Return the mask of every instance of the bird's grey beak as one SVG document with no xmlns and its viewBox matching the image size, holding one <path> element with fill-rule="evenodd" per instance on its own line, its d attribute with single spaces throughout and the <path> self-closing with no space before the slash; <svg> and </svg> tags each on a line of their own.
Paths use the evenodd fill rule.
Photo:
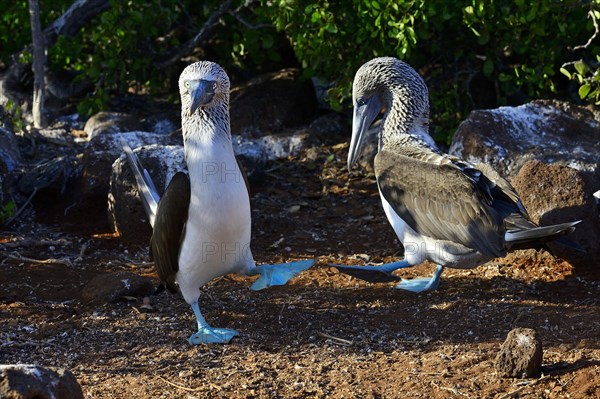
<svg viewBox="0 0 600 399">
<path fill-rule="evenodd" d="M 216 83 L 213 81 L 205 80 L 199 79 L 201 80 L 192 80 L 188 81 L 190 85 L 188 89 L 191 97 L 191 103 L 189 111 L 189 115 L 191 115 L 201 106 L 208 104 L 213 98 L 215 94 Z"/>
<path fill-rule="evenodd" d="M 361 104 L 356 104 L 354 108 L 352 128 L 352 136 L 349 150 L 347 164 L 349 172 L 360 155 L 363 144 L 368 130 L 377 116 L 380 112 L 382 108 L 379 96 L 374 95 Z"/>
</svg>

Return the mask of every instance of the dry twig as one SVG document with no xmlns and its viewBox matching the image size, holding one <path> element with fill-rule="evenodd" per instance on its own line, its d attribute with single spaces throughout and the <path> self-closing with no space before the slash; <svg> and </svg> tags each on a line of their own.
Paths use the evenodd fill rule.
<svg viewBox="0 0 600 399">
<path fill-rule="evenodd" d="M 53 259 L 55 258 L 43 259 L 43 260 L 26 257 L 16 252 L 12 254 L 8 254 L 5 259 L 11 259 L 20 261 L 24 262 L 28 262 L 42 264 L 60 264 L 68 266 L 73 266 L 70 260 L 66 258 L 62 259 Z"/>
<path fill-rule="evenodd" d="M 174 383 L 166 379 L 159 375 L 156 375 L 158 378 L 170 385 L 179 389 L 180 389 L 191 392 L 196 392 L 202 389 L 202 387 L 192 388 L 187 387 L 177 384 Z"/>
<path fill-rule="evenodd" d="M 353 344 L 353 342 L 342 338 L 336 337 L 326 333 L 322 332 L 318 332 L 318 336 L 319 335 L 326 338 L 331 339 L 342 344 L 349 346 Z"/>
</svg>

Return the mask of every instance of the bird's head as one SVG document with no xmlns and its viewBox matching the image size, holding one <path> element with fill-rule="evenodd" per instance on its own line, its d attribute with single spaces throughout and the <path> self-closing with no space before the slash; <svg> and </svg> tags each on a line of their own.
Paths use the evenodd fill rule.
<svg viewBox="0 0 600 399">
<path fill-rule="evenodd" d="M 208 107 L 217 102 L 227 105 L 229 97 L 230 87 L 229 79 L 226 73 L 218 64 L 208 61 L 200 61 L 189 65 L 182 72 L 179 79 L 179 88 L 181 97 L 182 109 L 182 113 L 186 116 L 191 116 L 201 107 Z"/>
<path fill-rule="evenodd" d="M 411 131 L 416 120 L 426 124 L 429 116 L 428 90 L 421 76 L 409 65 L 404 62 L 392 57 L 379 57 L 371 60 L 361 66 L 355 76 L 353 83 L 353 103 L 354 107 L 351 142 L 348 157 L 348 170 L 356 163 L 370 128 L 378 115 L 383 111 L 386 118 L 393 109 L 397 129 Z"/>
</svg>

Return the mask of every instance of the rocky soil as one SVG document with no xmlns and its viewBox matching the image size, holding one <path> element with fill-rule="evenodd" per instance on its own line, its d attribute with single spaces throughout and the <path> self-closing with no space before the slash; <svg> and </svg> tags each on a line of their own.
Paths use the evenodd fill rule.
<svg viewBox="0 0 600 399">
<path fill-rule="evenodd" d="M 396 260 L 403 252 L 384 216 L 372 175 L 345 171 L 346 141 L 342 136 L 286 160 L 270 162 L 261 183 L 252 187 L 253 225 L 253 252 L 258 263 L 271 263 L 315 257 L 317 264 L 285 286 L 258 292 L 250 291 L 251 278 L 230 275 L 213 281 L 202 289 L 202 308 L 210 324 L 236 329 L 242 333 L 228 345 L 190 346 L 186 339 L 195 329 L 194 315 L 179 295 L 149 293 L 147 282 L 157 287 L 156 276 L 145 245 L 127 245 L 112 233 L 104 215 L 90 215 L 65 223 L 60 220 L 64 210 L 38 199 L 35 203 L 36 223 L 24 215 L 12 229 L 0 232 L 0 364 L 25 363 L 64 367 L 74 372 L 86 398 L 417 398 L 600 398 L 600 274 L 594 266 L 581 271 L 545 252 L 521 251 L 470 271 L 445 270 L 439 291 L 417 294 L 396 290 L 391 283 L 369 284 L 338 273 L 330 263 L 362 264 Z M 534 328 L 543 345 L 542 375 L 527 379 L 503 378 L 494 369 L 495 359 L 508 332 L 515 327 Z M 91 280 L 105 274 L 139 279 L 141 290 L 122 293 L 108 283 L 87 285 Z M 398 273 L 407 278 L 432 274 L 433 265 L 423 265 Z"/>
</svg>

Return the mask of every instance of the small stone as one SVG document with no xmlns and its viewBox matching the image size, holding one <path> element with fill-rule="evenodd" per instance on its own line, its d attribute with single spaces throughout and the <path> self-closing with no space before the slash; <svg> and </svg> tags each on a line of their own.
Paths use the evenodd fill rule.
<svg viewBox="0 0 600 399">
<path fill-rule="evenodd" d="M 135 117 L 126 113 L 110 112 L 99 112 L 88 119 L 84 127 L 84 128 L 89 140 L 101 134 L 112 134 L 117 132 L 132 131 L 137 131 L 142 129 L 142 126 L 139 120 Z"/>
<path fill-rule="evenodd" d="M 495 361 L 495 369 L 501 376 L 511 378 L 530 378 L 538 376 L 540 374 L 543 356 L 542 344 L 535 330 L 527 328 L 517 328 L 510 331 L 505 341 L 502 345 Z"/>
<path fill-rule="evenodd" d="M 120 272 L 103 274 L 96 277 L 91 280 L 83 287 L 82 296 L 82 300 L 89 303 L 101 304 L 113 302 L 129 296 L 142 296 L 151 294 L 154 290 L 154 285 L 152 279 L 129 272 L 121 271 Z"/>
</svg>

